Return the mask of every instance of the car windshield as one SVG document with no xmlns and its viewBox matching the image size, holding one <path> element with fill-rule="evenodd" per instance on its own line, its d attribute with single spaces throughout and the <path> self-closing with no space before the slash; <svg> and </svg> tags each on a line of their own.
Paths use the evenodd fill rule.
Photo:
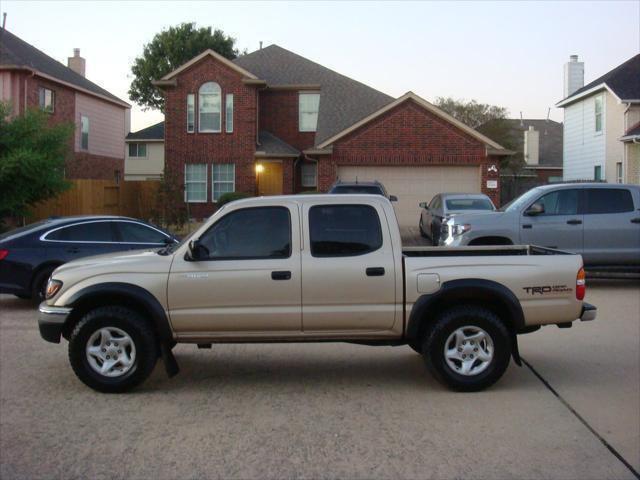
<svg viewBox="0 0 640 480">
<path fill-rule="evenodd" d="M 341 185 L 333 187 L 330 193 L 339 194 L 367 194 L 384 195 L 380 187 L 369 185 Z"/>
<path fill-rule="evenodd" d="M 0 241 L 5 240 L 11 237 L 14 237 L 19 235 L 30 231 L 35 230 L 51 222 L 51 220 L 43 220 L 33 223 L 29 224 L 25 226 L 10 230 L 4 233 L 0 234 Z"/>
<path fill-rule="evenodd" d="M 501 207 L 498 211 L 507 212 L 518 211 L 525 205 L 532 201 L 538 196 L 542 193 L 542 189 L 538 188 L 534 188 L 526 192 L 520 196 Z"/>
<path fill-rule="evenodd" d="M 486 198 L 455 198 L 451 199 L 447 199 L 446 202 L 447 211 L 481 210 L 486 210 L 490 211 L 494 210 L 494 207 L 490 200 Z"/>
</svg>

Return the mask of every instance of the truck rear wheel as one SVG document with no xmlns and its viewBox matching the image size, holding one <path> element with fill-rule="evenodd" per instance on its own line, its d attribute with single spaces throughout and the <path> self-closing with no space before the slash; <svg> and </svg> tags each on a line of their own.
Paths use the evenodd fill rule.
<svg viewBox="0 0 640 480">
<path fill-rule="evenodd" d="M 105 306 L 89 311 L 76 325 L 69 338 L 69 359 L 76 376 L 89 387 L 98 391 L 108 393 L 117 393 L 127 391 L 143 382 L 152 372 L 157 360 L 158 345 L 154 331 L 139 313 L 120 306 Z"/>
<path fill-rule="evenodd" d="M 490 311 L 481 307 L 470 305 L 464 305 L 451 308 L 442 313 L 425 335 L 422 351 L 427 367 L 439 381 L 454 390 L 461 391 L 479 391 L 492 385 L 501 377 L 509 364 L 511 353 L 511 338 L 507 328 L 497 315 Z"/>
</svg>

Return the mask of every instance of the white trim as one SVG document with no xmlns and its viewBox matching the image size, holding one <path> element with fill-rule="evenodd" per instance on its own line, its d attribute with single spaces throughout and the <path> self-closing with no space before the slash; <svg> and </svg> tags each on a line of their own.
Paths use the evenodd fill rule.
<svg viewBox="0 0 640 480">
<path fill-rule="evenodd" d="M 451 116 L 434 105 L 410 91 L 373 113 L 333 136 L 316 146 L 315 148 L 320 149 L 325 148 L 336 141 L 385 113 L 404 102 L 408 100 L 412 100 L 422 107 L 457 127 L 466 133 L 488 145 L 498 150 L 505 150 L 502 146 Z"/>
<path fill-rule="evenodd" d="M 621 100 L 615 93 L 607 84 L 603 82 L 579 94 L 574 96 L 570 96 L 556 103 L 555 107 L 563 107 L 569 104 L 579 100 L 592 94 L 603 89 L 605 89 L 615 97 L 618 102 L 621 102 Z M 631 102 L 626 100 L 625 102 Z"/>
<path fill-rule="evenodd" d="M 219 202 L 215 198 L 216 191 L 215 186 L 216 183 L 221 184 L 227 184 L 232 183 L 232 188 L 231 192 L 222 192 L 222 194 L 234 192 L 236 187 L 236 172 L 235 163 L 213 163 L 211 166 L 211 179 L 212 193 L 211 202 L 215 203 Z M 216 181 L 214 174 L 214 168 L 217 164 L 218 166 L 223 165 L 233 165 L 233 180 L 229 181 L 229 180 L 220 181 L 220 180 Z"/>
<path fill-rule="evenodd" d="M 208 163 L 185 163 L 184 166 L 184 200 L 185 203 L 207 203 L 208 197 Z M 204 179 L 205 187 L 205 200 L 188 200 L 187 184 L 186 175 L 188 165 L 205 165 L 205 181 Z M 202 183 L 200 182 L 189 182 L 192 183 Z"/>
<path fill-rule="evenodd" d="M 207 49 L 207 50 L 198 55 L 174 70 L 160 79 L 163 80 L 168 80 L 175 76 L 207 56 L 211 56 L 228 67 L 249 78 L 254 79 L 259 79 L 255 75 L 232 62 L 226 58 L 211 49 Z"/>
<path fill-rule="evenodd" d="M 197 100 L 197 120 L 198 124 L 197 129 L 198 133 L 222 133 L 222 124 L 223 112 L 222 99 L 223 95 L 221 86 L 217 82 L 213 81 L 207 81 L 202 83 L 198 89 Z M 203 129 L 202 126 L 201 116 L 202 114 L 202 104 L 201 104 L 203 95 L 216 95 L 216 93 L 206 93 L 202 94 L 201 91 L 204 86 L 210 84 L 212 84 L 217 87 L 218 91 L 219 123 L 219 129 Z"/>
<path fill-rule="evenodd" d="M 56 240 L 45 238 L 50 234 L 56 231 L 80 225 L 92 223 L 118 222 L 129 223 L 133 223 L 156 231 L 167 238 L 172 238 L 157 228 L 136 221 L 114 218 L 112 219 L 104 219 L 88 221 L 78 222 L 57 227 L 47 231 L 40 236 L 39 240 L 44 242 L 61 243 L 68 243 L 91 244 L 97 243 L 100 244 L 119 244 L 154 245 L 165 245 L 165 243 L 139 242 L 111 241 L 99 241 L 65 240 Z"/>
</svg>

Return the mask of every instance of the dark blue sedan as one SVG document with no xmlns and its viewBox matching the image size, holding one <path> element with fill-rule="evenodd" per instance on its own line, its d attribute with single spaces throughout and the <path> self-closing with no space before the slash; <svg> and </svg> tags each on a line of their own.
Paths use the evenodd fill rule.
<svg viewBox="0 0 640 480">
<path fill-rule="evenodd" d="M 51 218 L 10 231 L 0 235 L 0 293 L 10 293 L 22 298 L 43 299 L 48 278 L 56 267 L 62 264 L 78 258 L 127 250 L 160 248 L 178 241 L 174 236 L 152 225 L 132 218 L 109 216 L 77 216 L 71 217 Z"/>
</svg>

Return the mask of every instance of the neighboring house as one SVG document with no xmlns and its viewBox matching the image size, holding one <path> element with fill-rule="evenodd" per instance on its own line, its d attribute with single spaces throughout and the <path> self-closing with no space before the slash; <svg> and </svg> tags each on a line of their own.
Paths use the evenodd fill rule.
<svg viewBox="0 0 640 480">
<path fill-rule="evenodd" d="M 161 178 L 164 170 L 164 122 L 159 123 L 138 131 L 129 133 L 126 137 L 125 141 L 127 145 L 125 156 L 125 180 L 157 180 Z"/>
<path fill-rule="evenodd" d="M 419 203 L 442 191 L 485 192 L 497 203 L 499 198 L 499 156 L 511 153 L 496 143 L 410 92 L 396 99 L 278 46 L 273 45 L 230 61 L 209 49 L 155 82 L 165 95 L 165 159 L 167 175 L 174 175 L 184 181 L 186 200 L 191 216 L 202 217 L 215 210 L 215 203 L 223 193 L 235 191 L 265 195 L 288 194 L 306 190 L 326 191 L 337 180 L 380 180 L 399 201 L 395 206 L 401 225 L 417 225 L 420 214 Z"/>
<path fill-rule="evenodd" d="M 638 126 L 640 122 L 640 53 L 592 82 L 584 86 L 584 64 L 578 61 L 578 56 L 572 55 L 565 67 L 565 98 L 556 105 L 564 109 L 564 167 L 563 176 L 565 180 L 602 180 L 611 183 L 640 183 L 640 157 L 638 141 Z"/>
<path fill-rule="evenodd" d="M 74 56 L 68 59 L 67 67 L 6 30 L 0 30 L 0 100 L 11 103 L 15 115 L 23 114 L 27 108 L 40 108 L 49 114 L 52 122 L 73 122 L 76 126 L 72 147 L 73 156 L 67 160 L 65 170 L 67 178 L 83 178 L 106 179 L 120 181 L 124 168 L 124 137 L 129 132 L 130 114 L 130 105 L 111 94 L 85 77 L 85 59 L 81 57 L 79 49 L 74 49 Z"/>
</svg>

